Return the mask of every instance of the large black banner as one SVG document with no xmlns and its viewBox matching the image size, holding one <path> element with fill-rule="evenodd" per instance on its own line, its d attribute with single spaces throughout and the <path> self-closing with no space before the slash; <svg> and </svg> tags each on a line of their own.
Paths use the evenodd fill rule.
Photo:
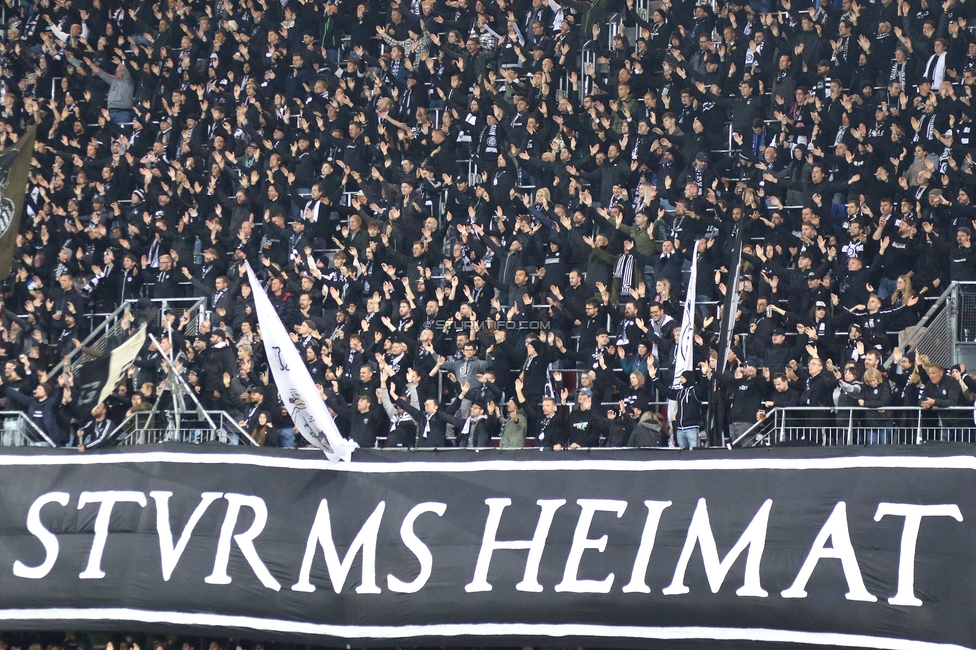
<svg viewBox="0 0 976 650">
<path fill-rule="evenodd" d="M 976 648 L 976 458 L 971 447 L 864 449 L 843 455 L 820 449 L 678 452 L 355 453 L 353 462 L 332 466 L 318 454 L 174 446 L 88 454 L 46 452 L 0 453 L 0 629 L 76 629 L 219 630 L 247 637 L 348 645 L 521 645 L 673 647 L 673 643 L 754 647 L 760 642 L 879 648 Z"/>
</svg>

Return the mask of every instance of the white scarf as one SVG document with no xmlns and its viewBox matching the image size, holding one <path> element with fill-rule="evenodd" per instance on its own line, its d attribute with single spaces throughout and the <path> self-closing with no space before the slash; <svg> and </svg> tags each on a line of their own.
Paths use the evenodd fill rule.
<svg viewBox="0 0 976 650">
<path fill-rule="evenodd" d="M 926 66 L 926 74 L 932 81 L 933 88 L 938 88 L 944 79 L 945 75 L 947 53 L 943 52 L 942 54 L 934 54 L 930 57 Z"/>
</svg>

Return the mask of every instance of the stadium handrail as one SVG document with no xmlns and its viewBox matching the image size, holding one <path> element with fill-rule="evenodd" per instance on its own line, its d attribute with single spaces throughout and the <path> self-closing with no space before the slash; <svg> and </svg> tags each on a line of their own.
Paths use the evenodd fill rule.
<svg viewBox="0 0 976 650">
<path fill-rule="evenodd" d="M 883 432 L 878 438 L 888 438 L 886 444 L 915 445 L 929 441 L 976 442 L 976 425 L 973 406 L 960 406 L 926 409 L 916 406 L 892 406 L 881 408 L 831 406 L 827 407 L 796 406 L 787 408 L 774 408 L 765 412 L 763 418 L 751 426 L 729 443 L 729 448 L 751 447 L 802 441 L 823 446 L 869 444 L 867 433 Z"/>
</svg>

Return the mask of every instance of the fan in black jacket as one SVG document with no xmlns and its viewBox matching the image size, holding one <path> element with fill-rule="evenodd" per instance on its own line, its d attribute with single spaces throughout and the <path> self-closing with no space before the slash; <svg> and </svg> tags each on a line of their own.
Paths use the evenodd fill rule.
<svg viewBox="0 0 976 650">
<path fill-rule="evenodd" d="M 673 419 L 676 437 L 679 447 L 684 448 L 693 448 L 699 445 L 700 430 L 704 419 L 704 412 L 701 399 L 708 393 L 708 382 L 700 381 L 700 376 L 694 369 L 682 372 L 679 380 L 680 384 L 675 388 L 662 382 L 655 365 L 648 365 L 648 371 L 655 385 L 662 394 L 676 403 L 676 407 Z M 703 365 L 707 369 L 707 361 Z"/>
<path fill-rule="evenodd" d="M 472 402 L 469 417 L 463 418 L 453 415 L 460 409 L 462 401 L 467 392 L 466 388 L 458 398 L 451 403 L 439 417 L 454 425 L 457 448 L 477 448 L 490 447 L 492 443 L 492 437 L 497 433 L 499 428 L 497 418 L 487 414 L 487 406 L 482 402 Z"/>
<path fill-rule="evenodd" d="M 119 292 L 115 298 L 120 304 L 128 300 L 137 299 L 141 296 L 142 286 L 144 281 L 144 277 L 137 260 L 135 256 L 130 253 L 124 256 L 122 260 L 122 265 L 118 288 Z"/>
<path fill-rule="evenodd" d="M 619 415 L 612 411 L 608 412 L 609 429 L 607 435 L 605 446 L 610 448 L 614 448 L 630 446 L 629 444 L 641 413 L 640 408 L 627 408 L 622 410 Z"/>
<path fill-rule="evenodd" d="M 406 398 L 401 397 L 398 403 L 417 423 L 418 435 L 417 446 L 426 448 L 443 447 L 450 447 L 451 445 L 447 437 L 447 426 L 449 422 L 439 410 L 437 400 L 432 398 L 425 400 L 423 411 L 411 406 Z"/>
<path fill-rule="evenodd" d="M 752 362 L 747 361 L 732 372 L 719 375 L 718 380 L 723 389 L 732 391 L 732 405 L 730 417 L 733 423 L 733 432 L 736 437 L 749 426 L 756 422 L 757 414 L 762 408 L 762 399 L 766 391 L 766 384 L 762 375 L 757 372 L 756 365 Z"/>
<path fill-rule="evenodd" d="M 123 270 L 121 266 L 115 263 L 115 254 L 110 248 L 103 253 L 104 266 L 93 264 L 91 269 L 94 276 L 84 289 L 89 290 L 97 311 L 107 311 L 106 307 L 114 308 L 122 292 Z"/>
<path fill-rule="evenodd" d="M 764 366 L 770 368 L 772 372 L 782 372 L 790 361 L 797 359 L 802 355 L 803 350 L 794 346 L 787 345 L 786 340 L 785 331 L 781 328 L 777 328 L 772 331 L 771 342 L 767 345 L 761 345 L 754 348 L 756 353 L 764 360 Z"/>
<path fill-rule="evenodd" d="M 492 332 L 495 342 L 486 349 L 486 359 L 496 378 L 497 384 L 506 394 L 511 395 L 513 391 L 513 375 L 512 370 L 520 367 L 522 360 L 521 356 L 512 343 L 508 341 L 507 331 L 503 329 L 496 329 Z"/>
<path fill-rule="evenodd" d="M 588 369 L 593 370 L 602 384 L 608 386 L 612 384 L 612 380 L 610 376 L 610 368 L 614 367 L 615 359 L 609 348 L 610 337 L 606 329 L 601 328 L 596 331 L 596 345 L 576 352 L 566 350 L 560 338 L 556 340 L 556 345 L 561 357 L 582 364 Z"/>
<path fill-rule="evenodd" d="M 179 291 L 174 271 L 172 267 L 173 261 L 169 255 L 161 255 L 159 258 L 159 266 L 153 278 L 153 271 L 149 269 L 146 270 L 146 275 L 152 278 L 152 290 L 151 297 L 155 299 L 169 299 L 181 297 Z M 143 263 L 143 268 L 147 268 L 147 264 Z"/>
<path fill-rule="evenodd" d="M 207 363 L 205 389 L 207 395 L 215 395 L 222 390 L 223 375 L 227 373 L 233 378 L 237 373 L 237 360 L 234 348 L 230 347 L 226 340 L 226 333 L 221 329 L 214 329 L 211 334 L 210 344 L 210 353 Z"/>
<path fill-rule="evenodd" d="M 64 399 L 62 388 L 53 389 L 49 383 L 43 382 L 35 388 L 33 397 L 24 394 L 16 390 L 7 389 L 4 394 L 8 401 L 8 409 L 12 406 L 20 408 L 51 440 L 57 446 L 63 446 L 70 441 L 71 435 L 63 423 L 63 418 L 59 412 L 62 410 Z"/>
<path fill-rule="evenodd" d="M 548 348 L 539 340 L 532 340 L 527 342 L 526 347 L 528 354 L 519 377 L 523 385 L 526 398 L 535 405 L 542 396 L 548 379 Z"/>
<path fill-rule="evenodd" d="M 947 375 L 943 367 L 938 364 L 931 364 L 925 368 L 929 381 L 925 386 L 920 404 L 923 409 L 943 409 L 958 406 L 968 406 L 963 396 L 962 389 L 958 378 Z M 937 411 L 943 428 L 971 426 L 973 413 L 964 411 Z"/>
<path fill-rule="evenodd" d="M 824 372 L 824 364 L 821 359 L 814 357 L 809 360 L 807 370 L 799 369 L 797 373 L 800 381 L 792 382 L 791 387 L 799 392 L 799 407 L 817 407 L 818 411 L 811 411 L 800 413 L 800 420 L 807 422 L 811 426 L 830 426 L 830 415 L 822 410 L 833 406 L 833 391 L 837 382 L 833 374 L 829 372 Z"/>
<path fill-rule="evenodd" d="M 501 153 L 497 158 L 497 165 L 491 173 L 485 171 L 482 175 L 483 182 L 486 190 L 491 199 L 493 205 L 506 207 L 511 204 L 511 191 L 515 188 L 517 180 L 517 174 L 509 164 L 507 157 Z"/>
<path fill-rule="evenodd" d="M 600 446 L 601 433 L 605 437 L 609 432 L 610 424 L 609 420 L 598 413 L 592 408 L 593 404 L 592 392 L 588 389 L 581 389 L 578 394 L 576 407 L 569 415 L 568 421 L 569 431 L 569 449 L 588 448 Z"/>
<path fill-rule="evenodd" d="M 115 423 L 107 417 L 108 413 L 106 405 L 103 401 L 97 405 L 92 411 L 93 418 L 90 419 L 85 426 L 78 430 L 78 446 L 79 452 L 98 447 L 105 446 L 116 427 Z"/>
<path fill-rule="evenodd" d="M 538 446 L 552 449 L 559 451 L 567 445 L 569 437 L 567 428 L 565 407 L 560 408 L 555 398 L 547 397 L 542 400 L 541 411 L 532 404 L 528 403 L 523 392 L 524 387 L 522 380 L 515 380 L 515 386 L 518 408 L 525 410 L 530 419 L 526 434 L 527 439 L 535 439 Z"/>
<path fill-rule="evenodd" d="M 390 448 L 411 448 L 416 446 L 417 428 L 412 416 L 404 407 L 405 402 L 396 396 L 392 380 L 388 389 L 387 381 L 392 375 L 392 369 L 384 368 L 382 388 L 377 389 L 377 398 L 381 401 L 389 420 L 389 427 L 385 447 Z"/>
<path fill-rule="evenodd" d="M 374 407 L 372 398 L 366 395 L 360 395 L 357 400 L 357 405 L 355 409 L 351 408 L 338 392 L 332 391 L 326 393 L 328 406 L 340 417 L 348 421 L 348 428 L 340 427 L 341 431 L 348 431 L 348 437 L 355 441 L 362 448 L 371 448 L 376 446 L 377 434 L 383 430 L 384 417 L 380 408 Z"/>
</svg>

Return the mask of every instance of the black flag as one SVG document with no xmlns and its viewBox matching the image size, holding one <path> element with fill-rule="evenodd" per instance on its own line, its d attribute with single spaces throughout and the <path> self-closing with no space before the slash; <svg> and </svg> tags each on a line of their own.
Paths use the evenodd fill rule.
<svg viewBox="0 0 976 650">
<path fill-rule="evenodd" d="M 139 331 L 134 334 L 121 344 L 106 351 L 104 355 L 84 364 L 77 374 L 75 402 L 78 414 L 83 418 L 87 416 L 91 410 L 110 395 L 120 381 L 122 381 L 146 341 L 146 329 L 144 325 Z"/>
<path fill-rule="evenodd" d="M 30 162 L 33 154 L 36 126 L 32 126 L 13 146 L 0 153 L 0 279 L 9 276 L 16 246 L 16 239 L 30 172 Z"/>
<path fill-rule="evenodd" d="M 733 333 L 739 301 L 739 285 L 742 261 L 742 241 L 744 228 L 740 224 L 736 228 L 736 233 L 731 258 L 734 264 L 725 297 L 720 327 L 719 355 L 711 383 L 706 423 L 708 437 L 710 446 L 724 446 L 730 423 L 728 419 L 729 407 L 724 390 L 719 387 L 718 375 L 726 371 L 728 359 L 728 354 L 733 341 Z"/>
</svg>

